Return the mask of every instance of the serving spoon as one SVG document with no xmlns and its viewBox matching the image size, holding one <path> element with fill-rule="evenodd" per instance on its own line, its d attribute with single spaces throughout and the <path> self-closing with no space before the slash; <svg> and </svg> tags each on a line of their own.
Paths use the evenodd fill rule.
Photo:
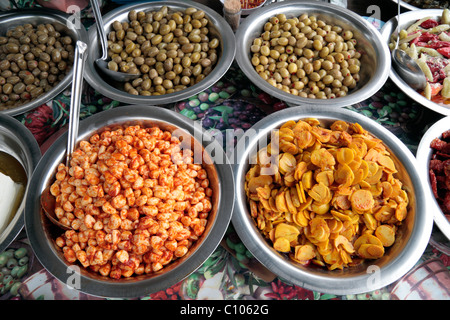
<svg viewBox="0 0 450 320">
<path fill-rule="evenodd" d="M 75 56 L 73 70 L 72 91 L 69 115 L 68 138 L 66 152 L 66 166 L 69 166 L 71 155 L 75 147 L 78 134 L 79 120 L 81 99 L 82 93 L 83 75 L 87 51 L 87 44 L 81 41 L 76 41 Z M 40 199 L 42 209 L 51 222 L 65 230 L 70 230 L 72 227 L 64 225 L 60 222 L 55 213 L 56 199 L 50 192 L 50 184 L 42 193 Z"/>
<path fill-rule="evenodd" d="M 141 76 L 140 73 L 126 73 L 112 70 L 108 68 L 108 63 L 106 60 L 108 59 L 107 50 L 108 52 L 108 47 L 106 34 L 103 27 L 103 21 L 99 5 L 97 0 L 91 0 L 91 6 L 92 6 L 96 22 L 96 26 L 98 35 L 100 41 L 102 52 L 102 56 L 94 61 L 96 64 L 103 73 L 112 79 L 121 82 L 125 82 L 130 81 Z"/>
<path fill-rule="evenodd" d="M 405 82 L 411 87 L 416 90 L 420 90 L 424 89 L 427 83 L 427 80 L 424 73 L 414 59 L 411 57 L 404 51 L 398 48 L 399 44 L 400 34 L 400 0 L 398 0 L 397 29 L 397 38 L 396 45 L 392 53 L 393 65 L 394 69 Z"/>
</svg>

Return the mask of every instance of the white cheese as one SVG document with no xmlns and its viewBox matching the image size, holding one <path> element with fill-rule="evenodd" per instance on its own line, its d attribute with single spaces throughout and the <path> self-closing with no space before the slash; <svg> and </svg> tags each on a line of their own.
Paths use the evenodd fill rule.
<svg viewBox="0 0 450 320">
<path fill-rule="evenodd" d="M 0 233 L 2 233 L 12 219 L 16 212 L 19 206 L 24 193 L 24 185 L 16 183 L 8 176 L 0 172 Z"/>
</svg>

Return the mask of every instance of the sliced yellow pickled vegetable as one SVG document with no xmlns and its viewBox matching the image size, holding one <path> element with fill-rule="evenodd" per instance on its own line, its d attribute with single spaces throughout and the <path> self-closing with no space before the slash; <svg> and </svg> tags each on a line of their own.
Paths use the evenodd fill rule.
<svg viewBox="0 0 450 320">
<path fill-rule="evenodd" d="M 314 264 L 325 266 L 331 270 L 357 265 L 365 259 L 378 259 L 384 255 L 384 248 L 391 246 L 395 242 L 398 226 L 407 217 L 409 199 L 401 181 L 396 178 L 397 170 L 394 160 L 382 141 L 370 135 L 358 124 L 350 124 L 344 121 L 336 121 L 328 128 L 320 127 L 320 122 L 315 119 L 306 119 L 295 122 L 290 121 L 282 125 L 279 131 L 271 136 L 280 140 L 270 142 L 266 148 L 262 148 L 258 154 L 259 162 L 248 170 L 245 179 L 245 190 L 249 200 L 250 212 L 261 232 L 272 241 L 274 249 L 288 254 L 293 261 L 304 264 L 311 260 Z M 274 155 L 277 160 L 276 164 L 267 163 Z M 262 174 L 271 170 L 273 174 Z"/>
<path fill-rule="evenodd" d="M 383 246 L 386 247 L 390 247 L 395 241 L 395 232 L 394 228 L 388 225 L 380 225 L 375 231 L 375 236 L 381 241 Z"/>
</svg>

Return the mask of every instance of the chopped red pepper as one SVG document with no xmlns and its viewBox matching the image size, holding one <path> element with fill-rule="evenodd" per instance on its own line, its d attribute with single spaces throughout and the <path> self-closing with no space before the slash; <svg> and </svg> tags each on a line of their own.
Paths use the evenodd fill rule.
<svg viewBox="0 0 450 320">
<path fill-rule="evenodd" d="M 418 37 L 410 41 L 410 44 L 414 44 L 418 45 L 419 41 L 420 42 L 428 43 L 430 41 L 436 41 L 434 42 L 440 41 L 439 37 L 438 35 L 427 32 L 424 32 Z"/>
<path fill-rule="evenodd" d="M 426 47 L 428 46 L 428 42 L 417 42 L 415 43 L 416 47 Z"/>
<path fill-rule="evenodd" d="M 424 45 L 424 47 L 426 47 L 436 49 L 446 47 L 450 47 L 450 42 L 446 41 L 431 41 Z"/>
<path fill-rule="evenodd" d="M 433 19 L 429 19 L 425 21 L 424 21 L 420 26 L 425 29 L 427 29 L 435 27 L 439 25 L 439 21 L 438 23 L 437 21 Z"/>
<path fill-rule="evenodd" d="M 446 74 L 444 70 L 444 69 L 449 63 L 450 62 L 446 59 L 436 58 L 432 59 L 428 59 L 426 63 L 430 69 L 433 75 L 433 80 L 429 82 L 441 82 L 446 78 Z M 437 51 L 446 49 L 450 50 L 450 46 L 445 48 L 438 48 Z"/>
<path fill-rule="evenodd" d="M 439 53 L 443 55 L 447 58 L 450 58 L 450 47 L 441 47 L 443 48 L 438 48 L 436 49 Z"/>
</svg>

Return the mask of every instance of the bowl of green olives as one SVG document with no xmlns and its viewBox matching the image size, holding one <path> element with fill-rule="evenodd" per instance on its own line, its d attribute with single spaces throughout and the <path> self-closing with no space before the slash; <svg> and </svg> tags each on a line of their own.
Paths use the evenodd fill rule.
<svg viewBox="0 0 450 320">
<path fill-rule="evenodd" d="M 293 106 L 309 105 L 346 107 L 362 101 L 376 93 L 383 85 L 388 78 L 391 63 L 389 50 L 378 31 L 364 19 L 351 11 L 338 6 L 320 2 L 307 2 L 293 0 L 273 3 L 248 16 L 240 25 L 236 33 L 236 40 L 239 45 L 236 52 L 236 61 L 246 76 L 263 91 Z"/>
<path fill-rule="evenodd" d="M 88 83 L 105 96 L 124 103 L 131 104 L 164 105 L 185 99 L 210 87 L 224 75 L 233 61 L 236 49 L 234 33 L 222 16 L 207 6 L 191 1 L 172 1 L 141 3 L 122 6 L 106 14 L 103 18 L 103 26 L 108 38 L 108 68 L 115 71 L 140 74 L 138 78 L 125 82 L 119 82 L 106 76 L 96 65 L 95 60 L 101 56 L 101 47 L 98 41 L 97 29 L 95 25 L 88 30 L 90 47 L 87 60 L 85 77 Z"/>
<path fill-rule="evenodd" d="M 72 80 L 72 70 L 75 41 L 80 40 L 86 42 L 87 33 L 84 27 L 77 25 L 77 21 L 70 15 L 59 11 L 47 9 L 20 9 L 0 13 L 0 114 L 15 115 L 21 114 L 47 102 L 67 88 Z"/>
</svg>

